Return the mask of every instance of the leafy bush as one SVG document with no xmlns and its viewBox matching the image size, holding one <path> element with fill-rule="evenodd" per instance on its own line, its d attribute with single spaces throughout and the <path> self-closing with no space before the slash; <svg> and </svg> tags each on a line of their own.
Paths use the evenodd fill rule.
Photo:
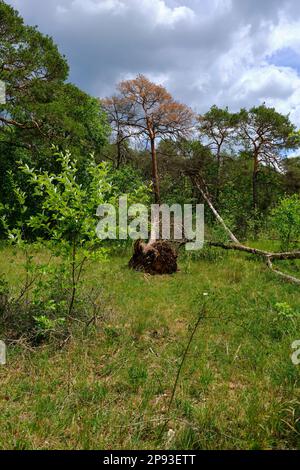
<svg viewBox="0 0 300 470">
<path fill-rule="evenodd" d="M 14 188 L 16 200 L 22 209 L 22 216 L 17 225 L 11 228 L 4 212 L 2 220 L 10 243 L 18 248 L 25 256 L 24 268 L 25 280 L 20 292 L 7 301 L 7 294 L 3 292 L 6 288 L 5 280 L 0 282 L 0 308 L 5 299 L 4 312 L 0 320 L 1 329 L 6 331 L 5 336 L 17 337 L 27 335 L 33 342 L 44 340 L 57 333 L 61 336 L 68 336 L 72 320 L 82 321 L 89 325 L 94 321 L 96 301 L 92 299 L 84 287 L 83 276 L 87 264 L 92 261 L 103 261 L 107 256 L 107 246 L 102 243 L 96 232 L 97 220 L 96 212 L 99 205 L 109 203 L 116 205 L 116 200 L 123 190 L 112 182 L 109 164 L 105 163 L 96 166 L 92 157 L 86 167 L 87 178 L 84 186 L 77 181 L 77 162 L 71 158 L 71 153 L 55 153 L 56 165 L 59 169 L 56 174 L 35 170 L 26 165 L 20 165 L 21 171 L 27 176 L 31 194 L 38 202 L 41 209 L 37 214 L 29 216 L 26 204 L 26 196 L 16 185 Z M 142 200 L 147 201 L 149 190 L 138 181 L 135 188 L 131 184 L 131 191 L 128 195 L 128 204 Z M 26 238 L 29 229 L 37 234 L 35 243 L 29 242 Z M 40 251 L 50 254 L 48 261 L 42 262 L 37 258 Z"/>
<path fill-rule="evenodd" d="M 279 204 L 272 212 L 271 217 L 271 221 L 275 231 L 279 235 L 281 242 L 282 249 L 290 249 L 300 237 L 300 195 L 295 194 L 290 197 L 282 198 Z"/>
<path fill-rule="evenodd" d="M 276 313 L 272 318 L 269 332 L 271 337 L 276 340 L 280 340 L 286 335 L 291 334 L 293 337 L 296 333 L 298 328 L 300 316 L 299 315 L 299 311 L 293 309 L 288 303 L 284 302 L 280 302 L 275 304 L 274 309 Z"/>
<path fill-rule="evenodd" d="M 78 297 L 79 290 L 85 265 L 88 261 L 105 259 L 105 249 L 99 246 L 100 241 L 96 233 L 96 210 L 99 204 L 106 202 L 108 193 L 112 190 L 107 178 L 108 169 L 106 164 L 94 165 L 92 158 L 87 168 L 89 178 L 85 187 L 78 183 L 76 175 L 77 171 L 76 161 L 72 161 L 70 153 L 56 154 L 57 163 L 61 169 L 57 174 L 36 171 L 27 165 L 21 166 L 21 170 L 27 175 L 34 197 L 41 202 L 41 212 L 26 219 L 26 197 L 16 189 L 19 201 L 23 208 L 24 219 L 15 227 L 10 229 L 5 218 L 2 218 L 10 242 L 21 250 L 25 255 L 25 283 L 18 298 L 11 299 L 5 315 L 10 319 L 10 324 L 15 326 L 14 330 L 22 334 L 31 331 L 35 336 L 49 336 L 49 332 L 71 321 L 76 304 L 80 304 Z M 34 244 L 30 244 L 25 238 L 26 230 L 29 227 L 38 233 L 46 234 L 47 240 L 38 238 Z M 37 262 L 36 257 L 32 252 L 38 250 L 41 246 L 49 252 L 49 261 L 45 263 Z M 23 312 L 17 319 L 15 314 L 19 309 Z"/>
</svg>

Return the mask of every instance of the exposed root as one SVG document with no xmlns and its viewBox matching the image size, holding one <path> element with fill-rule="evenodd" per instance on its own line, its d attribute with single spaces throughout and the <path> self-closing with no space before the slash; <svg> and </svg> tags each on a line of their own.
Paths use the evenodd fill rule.
<svg viewBox="0 0 300 470">
<path fill-rule="evenodd" d="M 154 275 L 157 274 L 171 274 L 177 272 L 178 269 L 177 264 L 177 253 L 169 241 L 160 240 L 146 244 L 141 240 L 137 240 L 134 245 L 134 251 L 132 257 L 129 262 L 129 267 L 133 269 Z"/>
</svg>

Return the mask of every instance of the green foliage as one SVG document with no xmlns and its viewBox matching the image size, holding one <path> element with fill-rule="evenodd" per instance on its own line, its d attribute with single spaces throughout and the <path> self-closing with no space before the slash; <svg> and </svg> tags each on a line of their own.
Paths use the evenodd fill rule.
<svg viewBox="0 0 300 470">
<path fill-rule="evenodd" d="M 90 177 L 85 187 L 78 182 L 76 160 L 72 160 L 70 152 L 56 154 L 56 160 L 61 166 L 60 173 L 38 172 L 27 165 L 22 166 L 21 170 L 29 176 L 29 181 L 33 188 L 34 197 L 42 199 L 42 211 L 35 216 L 31 216 L 28 225 L 35 230 L 43 229 L 51 241 L 60 242 L 65 246 L 71 245 L 75 242 L 84 249 L 88 250 L 93 247 L 97 239 L 95 228 L 95 212 L 98 205 L 104 203 L 107 194 L 111 187 L 107 180 L 107 164 L 95 165 L 91 160 L 87 166 L 87 172 Z"/>
<path fill-rule="evenodd" d="M 110 130 L 106 118 L 97 99 L 90 96 L 75 86 L 66 82 L 68 75 L 68 67 L 66 59 L 61 54 L 51 38 L 43 35 L 34 27 L 26 26 L 17 12 L 11 7 L 1 0 L 0 5 L 0 79 L 6 83 L 6 104 L 0 104 L 0 151 L 1 155 L 0 172 L 1 195 L 0 200 L 3 204 L 12 204 L 11 195 L 12 191 L 11 180 L 5 176 L 9 173 L 24 191 L 27 186 L 18 170 L 17 161 L 21 159 L 30 166 L 53 172 L 58 170 L 51 146 L 53 144 L 61 150 L 69 149 L 78 161 L 78 178 L 84 181 L 86 177 L 85 160 L 81 155 L 88 155 L 92 152 L 99 154 L 107 140 Z M 29 197 L 27 202 L 33 214 L 36 208 L 35 202 Z M 16 222 L 19 214 L 9 216 Z"/>
<path fill-rule="evenodd" d="M 284 174 L 284 178 L 283 182 L 285 193 L 292 194 L 296 193 L 300 194 L 300 157 L 295 157 L 291 158 L 288 158 L 283 161 Z"/>
<path fill-rule="evenodd" d="M 24 25 L 23 20 L 13 8 L 1 0 L 0 5 L 1 30 L 0 35 L 1 44 L 0 57 L 2 66 L 0 75 L 0 79 L 6 83 L 7 103 L 1 106 L 1 111 L 7 115 L 2 118 L 2 122 L 7 125 L 12 125 L 23 131 L 29 136 L 37 132 L 40 126 L 39 113 L 46 115 L 47 107 L 56 89 L 64 82 L 68 74 L 68 67 L 65 58 L 61 56 L 56 46 L 50 37 L 42 35 L 36 28 Z"/>
<path fill-rule="evenodd" d="M 34 196 L 42 199 L 42 211 L 29 219 L 28 226 L 35 231 L 43 230 L 48 239 L 48 246 L 54 255 L 60 258 L 60 273 L 66 275 L 70 282 L 71 298 L 68 309 L 68 316 L 72 314 L 79 282 L 80 282 L 83 268 L 86 262 L 92 259 L 102 259 L 104 255 L 103 249 L 96 249 L 99 243 L 96 231 L 96 208 L 107 200 L 107 194 L 111 187 L 107 179 L 107 164 L 95 165 L 92 161 L 87 168 L 89 179 L 85 188 L 77 180 L 77 172 L 76 161 L 71 161 L 71 156 L 68 152 L 56 154 L 57 161 L 61 166 L 61 172 L 55 175 L 47 172 L 39 173 L 26 165 L 21 168 L 23 172 L 29 176 L 29 180 L 33 187 Z"/>
<path fill-rule="evenodd" d="M 33 317 L 36 323 L 36 329 L 37 337 L 40 338 L 44 339 L 50 336 L 52 332 L 56 332 L 59 327 L 64 327 L 66 322 L 65 318 L 61 318 L 51 319 L 44 315 L 39 315 L 41 316 L 35 316 Z"/>
<path fill-rule="evenodd" d="M 293 308 L 286 302 L 278 302 L 280 303 L 276 303 L 275 307 L 277 312 L 279 316 L 284 318 L 285 319 L 293 319 L 297 317 L 297 314 Z"/>
<path fill-rule="evenodd" d="M 260 160 L 268 164 L 270 163 L 272 158 L 279 156 L 279 152 L 294 147 L 295 143 L 291 136 L 295 130 L 295 126 L 291 122 L 288 116 L 283 115 L 279 113 L 273 108 L 267 106 L 264 104 L 257 107 L 252 107 L 250 110 L 242 109 L 239 114 L 240 137 L 248 150 L 253 151 L 254 138 L 257 138 L 256 142 Z"/>
<path fill-rule="evenodd" d="M 299 311 L 292 307 L 286 302 L 276 302 L 275 305 L 275 310 L 276 314 L 273 318 L 273 320 L 270 325 L 270 334 L 273 339 L 278 340 L 282 340 L 284 336 L 290 335 L 292 342 L 297 334 L 297 328 L 299 317 Z"/>
<path fill-rule="evenodd" d="M 137 387 L 145 382 L 148 376 L 147 371 L 144 365 L 138 363 L 133 365 L 129 368 L 128 373 L 129 380 L 133 387 Z"/>
<path fill-rule="evenodd" d="M 230 148 L 235 142 L 239 120 L 239 115 L 236 113 L 230 113 L 227 107 L 223 109 L 213 105 L 210 110 L 203 115 L 199 116 L 198 120 L 199 124 L 198 129 L 201 137 L 208 141 L 208 144 L 213 153 L 218 165 L 220 171 L 220 165 L 225 155 L 230 152 Z"/>
<path fill-rule="evenodd" d="M 151 198 L 151 187 L 150 183 L 145 182 L 142 176 L 141 172 L 135 169 L 131 165 L 127 165 L 115 170 L 112 166 L 109 167 L 108 178 L 111 185 L 111 189 L 110 196 L 113 198 L 117 198 L 118 196 L 127 195 L 129 204 L 135 203 L 139 203 L 149 205 Z"/>
<path fill-rule="evenodd" d="M 24 173 L 20 173 L 17 163 L 20 159 L 31 168 L 38 168 L 52 174 L 60 173 L 60 164 L 53 155 L 51 143 L 62 151 L 69 150 L 77 161 L 77 180 L 84 186 L 89 177 L 90 153 L 94 153 L 96 162 L 107 160 L 112 161 L 116 171 L 109 170 L 112 184 L 118 194 L 133 193 L 144 201 L 144 186 L 153 178 L 149 149 L 133 148 L 125 135 L 117 133 L 122 143 L 107 143 L 110 130 L 100 101 L 90 96 L 66 81 L 68 76 L 68 65 L 51 38 L 43 35 L 35 28 L 26 26 L 17 12 L 4 2 L 0 0 L 0 60 L 3 65 L 0 71 L 0 79 L 6 82 L 7 102 L 0 107 L 2 125 L 0 131 L 0 182 L 1 188 L 0 203 L 4 206 L 9 225 L 17 226 L 24 216 L 14 189 L 15 184 L 26 194 L 27 215 L 35 215 L 41 212 L 40 201 L 27 191 L 27 183 Z M 157 154 L 161 186 L 162 203 L 176 204 L 203 202 L 189 175 L 200 172 L 204 179 L 214 204 L 223 216 L 231 221 L 232 227 L 241 238 L 258 234 L 270 210 L 284 193 L 292 194 L 300 190 L 300 176 L 297 159 L 285 159 L 283 162 L 285 173 L 278 172 L 278 165 L 288 149 L 295 149 L 299 144 L 299 134 L 288 117 L 264 105 L 231 113 L 227 107 L 223 109 L 215 106 L 198 118 L 199 142 L 173 136 L 171 140 L 164 136 L 158 143 Z M 207 224 L 213 221 L 210 211 L 206 210 Z"/>
<path fill-rule="evenodd" d="M 4 314 L 6 307 L 8 299 L 9 293 L 9 287 L 8 282 L 3 274 L 1 274 L 0 277 L 0 316 L 2 316 Z"/>
<path fill-rule="evenodd" d="M 71 84 L 65 82 L 68 76 L 68 67 L 65 57 L 61 55 L 57 47 L 49 36 L 42 35 L 36 28 L 24 25 L 23 20 L 13 8 L 1 1 L 0 6 L 0 38 L 1 42 L 0 57 L 1 66 L 0 77 L 6 84 L 6 104 L 0 105 L 1 119 L 4 126 L 1 130 L 1 136 L 2 144 L 21 146 L 28 149 L 36 157 L 50 147 L 50 142 L 64 149 L 68 148 L 78 155 L 84 146 L 86 152 L 94 151 L 98 152 L 105 142 L 109 131 L 107 121 L 98 101 Z"/>
<path fill-rule="evenodd" d="M 74 315 L 81 317 L 85 311 L 88 316 L 89 310 L 86 305 L 86 294 L 83 283 L 83 276 L 87 264 L 93 261 L 103 261 L 106 257 L 107 249 L 97 236 L 96 229 L 98 221 L 96 214 L 98 206 L 105 203 L 110 203 L 117 207 L 118 197 L 128 190 L 128 203 L 149 202 L 150 188 L 145 186 L 132 170 L 123 170 L 113 173 L 110 165 L 105 162 L 97 165 L 91 157 L 86 168 L 87 177 L 84 185 L 79 183 L 77 161 L 71 158 L 70 152 L 54 154 L 56 173 L 34 169 L 25 164 L 21 165 L 20 169 L 27 178 L 30 192 L 40 209 L 35 215 L 30 215 L 26 201 L 26 194 L 13 184 L 16 200 L 22 216 L 16 225 L 11 227 L 6 212 L 10 207 L 2 207 L 2 222 L 10 242 L 25 254 L 24 268 L 26 275 L 25 284 L 18 298 L 11 301 L 11 312 L 23 309 L 26 321 L 15 327 L 16 316 L 12 314 L 15 331 L 25 332 L 33 329 L 36 338 L 40 339 L 48 337 L 55 329 L 67 334 L 67 328 Z M 50 254 L 47 262 L 36 262 L 35 253 L 43 247 Z M 26 236 L 29 231 L 35 235 L 35 241 L 30 243 Z M 61 325 L 59 319 L 64 319 L 65 323 Z M 55 263 L 50 263 L 51 259 L 56 259 Z M 22 303 L 26 296 L 27 302 Z"/>
<path fill-rule="evenodd" d="M 55 173 L 37 171 L 26 164 L 20 167 L 21 171 L 27 176 L 29 185 L 34 198 L 40 202 L 41 211 L 33 216 L 27 215 L 26 196 L 16 185 L 14 189 L 16 198 L 22 210 L 23 218 L 11 229 L 4 214 L 2 220 L 10 242 L 25 253 L 25 263 L 26 281 L 20 295 L 11 302 L 10 309 L 15 312 L 18 308 L 23 309 L 26 319 L 25 324 L 20 323 L 16 331 L 31 329 L 35 332 L 35 338 L 45 337 L 58 327 L 64 326 L 66 321 L 70 322 L 74 311 L 80 304 L 78 293 L 86 263 L 92 260 L 102 260 L 105 256 L 105 249 L 99 247 L 100 241 L 97 236 L 96 231 L 97 220 L 96 215 L 96 210 L 99 205 L 108 201 L 108 195 L 111 191 L 111 185 L 108 180 L 108 164 L 96 165 L 91 158 L 87 170 L 89 177 L 84 188 L 78 181 L 76 160 L 72 160 L 70 152 L 55 154 L 56 164 L 61 167 L 59 172 Z M 54 265 L 50 263 L 37 263 L 33 251 L 46 246 L 51 258 L 55 257 L 57 261 Z M 47 239 L 37 236 L 36 244 L 29 244 L 25 236 L 28 228 Z M 25 293 L 27 300 L 30 292 L 30 302 L 22 303 Z"/>
<path fill-rule="evenodd" d="M 286 197 L 281 199 L 277 207 L 273 209 L 271 216 L 271 222 L 273 225 L 274 229 L 279 236 L 281 241 L 282 249 L 288 249 L 296 243 L 300 236 L 300 196 L 295 194 L 290 197 Z"/>
</svg>

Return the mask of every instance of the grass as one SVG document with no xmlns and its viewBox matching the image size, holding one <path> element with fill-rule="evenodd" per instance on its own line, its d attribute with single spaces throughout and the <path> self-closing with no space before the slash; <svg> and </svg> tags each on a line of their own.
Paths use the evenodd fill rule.
<svg viewBox="0 0 300 470">
<path fill-rule="evenodd" d="M 78 332 L 63 349 L 57 350 L 50 343 L 32 351 L 19 347 L 9 347 L 7 366 L 0 366 L 0 449 L 7 449 L 219 449 L 291 449 L 300 448 L 300 366 L 293 365 L 291 359 L 291 343 L 300 337 L 300 291 L 298 286 L 286 283 L 267 270 L 262 262 L 248 255 L 210 249 L 189 257 L 183 254 L 180 260 L 180 272 L 171 276 L 153 277 L 131 271 L 127 269 L 128 253 L 111 256 L 106 263 L 90 266 L 86 276 L 87 285 L 101 290 L 99 301 L 103 307 L 103 314 L 96 328 Z M 207 313 L 194 338 L 180 378 L 170 415 L 166 415 L 172 389 L 183 352 L 204 300 L 203 293 L 207 293 Z M 0 273 L 4 272 L 16 288 L 22 280 L 21 253 L 14 256 L 9 248 L 1 248 Z M 279 314 L 281 303 L 287 303 L 295 314 L 295 322 Z M 162 425 L 166 418 L 170 419 L 164 434 L 159 441 Z M 299 265 L 294 265 L 288 269 L 299 270 Z"/>
</svg>

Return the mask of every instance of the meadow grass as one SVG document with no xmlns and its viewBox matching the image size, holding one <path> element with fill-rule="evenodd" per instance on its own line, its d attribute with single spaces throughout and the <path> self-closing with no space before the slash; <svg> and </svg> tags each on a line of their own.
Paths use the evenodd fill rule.
<svg viewBox="0 0 300 470">
<path fill-rule="evenodd" d="M 86 285 L 98 291 L 101 314 L 96 325 L 77 331 L 65 347 L 58 349 L 49 343 L 31 350 L 17 346 L 8 348 L 7 366 L 0 366 L 0 448 L 5 449 L 241 449 L 291 449 L 300 448 L 300 366 L 293 365 L 291 343 L 300 338 L 300 291 L 298 286 L 286 283 L 267 270 L 263 263 L 249 255 L 206 248 L 197 254 L 180 256 L 180 271 L 174 275 L 154 277 L 131 271 L 127 267 L 129 253 L 112 254 L 105 263 L 90 265 L 86 274 Z M 22 254 L 12 255 L 11 249 L 2 247 L 0 269 L 16 288 L 22 281 Z M 182 371 L 172 407 L 168 416 L 167 410 L 177 370 L 190 333 L 200 313 L 204 298 L 207 304 L 206 316 L 200 324 Z M 280 314 L 280 306 L 287 303 L 295 314 L 294 321 Z M 285 266 L 290 270 L 299 272 L 299 264 Z M 166 432 L 160 437 L 162 426 L 167 418 Z"/>
</svg>

